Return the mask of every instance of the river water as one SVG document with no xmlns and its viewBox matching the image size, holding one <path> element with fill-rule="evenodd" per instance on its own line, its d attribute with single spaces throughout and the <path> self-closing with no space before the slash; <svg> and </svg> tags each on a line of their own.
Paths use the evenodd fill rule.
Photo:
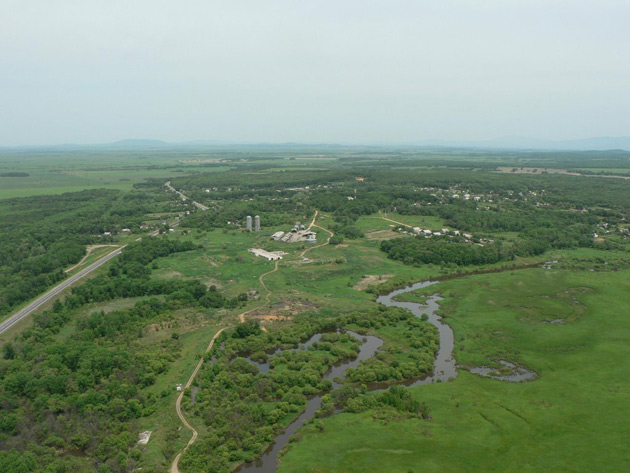
<svg viewBox="0 0 630 473">
<path fill-rule="evenodd" d="M 435 281 L 425 281 L 394 291 L 387 295 L 378 297 L 377 302 L 389 307 L 398 307 L 409 310 L 417 317 L 428 316 L 428 321 L 438 329 L 440 342 L 432 374 L 421 379 L 411 380 L 401 383 L 410 386 L 422 385 L 438 381 L 448 381 L 454 379 L 457 375 L 456 363 L 452 356 L 454 341 L 453 331 L 435 314 L 439 307 L 438 302 L 442 299 L 436 295 L 430 296 L 424 305 L 408 302 L 400 302 L 393 300 L 398 295 L 433 285 Z M 290 438 L 307 421 L 313 418 L 316 412 L 322 405 L 322 394 L 308 400 L 306 409 L 295 421 L 291 423 L 283 433 L 277 436 L 274 442 L 263 454 L 258 460 L 240 466 L 234 471 L 240 473 L 273 473 L 277 471 L 277 461 L 279 452 L 288 444 Z M 351 331 L 346 332 L 363 341 L 359 354 L 355 360 L 341 362 L 332 367 L 323 377 L 332 381 L 332 389 L 339 387 L 340 383 L 334 380 L 344 381 L 346 369 L 357 367 L 360 362 L 373 357 L 383 343 L 382 339 L 367 335 L 363 336 Z M 301 345 L 297 349 L 306 349 L 321 338 L 321 334 L 317 334 Z M 261 372 L 268 372 L 270 363 L 255 363 Z M 372 391 L 383 387 L 376 384 L 368 388 Z M 270 354 L 271 358 L 280 351 Z"/>
<path fill-rule="evenodd" d="M 457 373 L 456 362 L 452 355 L 454 344 L 454 334 L 451 328 L 443 322 L 436 312 L 439 308 L 438 302 L 443 299 L 435 294 L 427 298 L 426 303 L 422 304 L 410 302 L 403 302 L 395 301 L 396 296 L 437 284 L 437 281 L 424 281 L 406 287 L 402 289 L 396 290 L 387 295 L 381 296 L 377 298 L 377 302 L 389 307 L 398 307 L 408 310 L 418 317 L 426 314 L 429 322 L 437 328 L 439 333 L 439 349 L 434 364 L 433 373 L 429 376 L 419 379 L 401 383 L 410 386 L 416 386 L 430 383 L 438 381 L 448 381 L 457 377 Z"/>
<path fill-rule="evenodd" d="M 260 458 L 253 462 L 242 464 L 234 472 L 246 472 L 271 473 L 276 471 L 278 454 L 287 444 L 291 436 L 307 421 L 313 418 L 317 410 L 321 408 L 322 402 L 322 394 L 308 400 L 306 408 L 299 417 L 290 424 L 283 433 L 277 436 L 274 442 L 263 454 Z M 384 342 L 379 338 L 368 335 L 363 336 L 349 330 L 347 333 L 358 339 L 363 341 L 358 355 L 353 361 L 343 361 L 333 365 L 323 378 L 332 381 L 332 389 L 338 388 L 341 384 L 335 380 L 343 381 L 347 368 L 356 368 L 361 361 L 371 358 Z M 309 346 L 321 338 L 321 334 L 317 334 L 300 346 Z M 269 363 L 256 363 L 261 368 L 269 370 Z"/>
</svg>

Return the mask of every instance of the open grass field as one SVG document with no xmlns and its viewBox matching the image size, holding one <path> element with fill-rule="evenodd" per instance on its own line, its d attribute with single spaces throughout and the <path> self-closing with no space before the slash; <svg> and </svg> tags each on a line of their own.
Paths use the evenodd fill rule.
<svg viewBox="0 0 630 473">
<path fill-rule="evenodd" d="M 103 188 L 127 191 L 133 188 L 134 184 L 143 182 L 150 178 L 168 180 L 198 172 L 200 165 L 205 164 L 187 158 L 198 155 L 192 151 L 183 154 L 173 153 L 161 153 L 133 150 L 104 151 L 84 150 L 66 151 L 62 153 L 50 150 L 32 151 L 0 151 L 0 199 L 38 195 L 58 194 L 83 190 Z M 220 172 L 232 169 L 229 161 L 224 164 L 214 162 L 211 167 L 203 167 L 204 172 Z M 29 174 L 24 177 L 1 176 L 3 174 L 16 172 Z"/>
<path fill-rule="evenodd" d="M 37 195 L 59 194 L 69 192 L 74 192 L 86 189 L 96 189 L 103 188 L 127 191 L 132 189 L 134 184 L 142 182 L 149 178 L 160 178 L 166 181 L 174 177 L 179 177 L 186 174 L 183 170 L 163 169 L 158 170 L 144 169 L 128 170 L 118 169 L 114 170 L 41 170 L 30 171 L 28 177 L 0 177 L 0 198 L 23 197 Z"/>
<path fill-rule="evenodd" d="M 361 307 L 368 307 L 373 303 L 374 295 L 353 288 L 366 275 L 394 275 L 408 279 L 420 279 L 429 274 L 430 269 L 409 267 L 388 259 L 378 248 L 379 242 L 366 240 L 348 240 L 344 245 L 334 246 L 326 245 L 316 248 L 303 244 L 286 244 L 270 241 L 269 237 L 277 228 L 255 233 L 215 231 L 185 235 L 176 232 L 174 237 L 192 240 L 203 245 L 203 249 L 175 254 L 157 261 L 159 269 L 153 271 L 155 276 L 165 278 L 196 278 L 209 285 L 215 285 L 232 297 L 244 292 L 257 291 L 263 299 L 267 294 L 259 281 L 260 276 L 274 268 L 274 263 L 252 255 L 246 250 L 258 247 L 287 253 L 279 264 L 279 270 L 265 277 L 265 284 L 272 292 L 268 309 L 272 311 L 287 306 L 299 306 L 303 310 L 351 310 Z M 326 232 L 320 230 L 319 244 L 326 242 Z M 261 301 L 252 301 L 251 307 L 262 305 Z M 381 224 L 379 219 L 373 219 L 375 227 Z"/>
<path fill-rule="evenodd" d="M 628 314 L 630 310 L 628 271 L 600 273 L 533 269 L 468 277 L 444 282 L 429 289 L 445 296 L 442 312 L 456 335 L 455 357 L 460 365 L 488 364 L 500 359 L 516 362 L 536 371 L 540 377 L 527 383 L 511 383 L 484 378 L 460 369 L 457 380 L 412 388 L 414 397 L 429 404 L 432 420 L 374 418 L 374 412 L 336 415 L 324 421 L 323 433 L 307 426 L 302 441 L 294 444 L 282 461 L 279 472 L 352 472 L 375 471 L 402 472 L 563 472 L 622 472 L 630 463 L 630 379 L 627 375 L 630 365 Z M 565 323 L 549 324 L 550 318 L 563 318 Z"/>
</svg>

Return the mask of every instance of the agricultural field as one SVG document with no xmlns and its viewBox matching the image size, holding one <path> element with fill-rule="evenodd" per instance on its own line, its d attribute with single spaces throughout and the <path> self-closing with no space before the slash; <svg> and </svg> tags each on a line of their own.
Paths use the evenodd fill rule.
<svg viewBox="0 0 630 473">
<path fill-rule="evenodd" d="M 499 168 L 595 169 L 621 173 L 629 156 L 619 153 L 515 153 L 406 149 L 286 147 L 189 148 L 58 152 L 0 153 L 0 201 L 0 319 L 5 320 L 47 291 L 124 244 L 124 251 L 0 336 L 0 400 L 0 471 L 199 472 L 260 471 L 253 460 L 261 458 L 265 471 L 293 472 L 382 471 L 622 471 L 628 462 L 627 347 L 628 278 L 630 269 L 630 183 L 624 180 L 553 173 L 498 173 Z M 270 238 L 278 232 L 290 232 L 295 224 L 316 233 L 316 242 L 285 243 Z M 435 281 L 433 285 L 397 294 L 386 307 L 376 299 L 419 281 Z M 458 376 L 450 378 L 434 360 L 450 359 Z M 260 216 L 261 231 L 246 231 L 246 216 Z M 282 257 L 272 261 L 250 253 L 255 248 Z M 165 187 L 167 181 L 187 196 L 185 200 Z M 449 330 L 453 338 L 453 351 L 446 351 Z M 523 374 L 520 383 L 502 379 Z"/>
</svg>

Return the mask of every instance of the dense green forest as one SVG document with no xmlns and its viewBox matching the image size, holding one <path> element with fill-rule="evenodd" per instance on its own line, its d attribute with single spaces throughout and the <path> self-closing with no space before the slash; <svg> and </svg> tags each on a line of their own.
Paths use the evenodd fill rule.
<svg viewBox="0 0 630 473">
<path fill-rule="evenodd" d="M 80 261 L 85 254 L 85 245 L 97 243 L 110 243 L 109 237 L 104 237 L 105 232 L 115 233 L 124 228 L 138 229 L 148 212 L 164 207 L 165 202 L 163 196 L 143 192 L 123 193 L 110 190 L 100 189 L 50 196 L 40 196 L 0 200 L 0 315 L 4 315 L 20 304 L 39 294 L 55 283 L 65 278 L 64 269 Z"/>
</svg>

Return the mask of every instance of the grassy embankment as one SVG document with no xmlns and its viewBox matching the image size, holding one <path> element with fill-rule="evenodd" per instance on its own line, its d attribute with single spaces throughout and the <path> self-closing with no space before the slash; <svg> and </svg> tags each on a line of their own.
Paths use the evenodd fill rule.
<svg viewBox="0 0 630 473">
<path fill-rule="evenodd" d="M 528 383 L 509 383 L 476 376 L 462 369 L 455 381 L 411 388 L 415 398 L 428 403 L 432 414 L 431 422 L 412 419 L 376 420 L 373 412 L 337 415 L 324 421 L 323 434 L 310 427 L 301 442 L 294 444 L 282 461 L 280 472 L 387 471 L 462 472 L 625 471 L 630 459 L 630 399 L 626 394 L 630 388 L 630 381 L 626 375 L 630 367 L 628 314 L 630 310 L 628 271 L 601 273 L 533 270 L 474 276 L 444 282 L 430 288 L 441 292 L 446 298 L 441 309 L 456 335 L 455 356 L 461 365 L 489 364 L 489 360 L 503 359 L 516 362 L 536 371 L 540 378 Z M 549 324 L 544 322 L 562 317 L 565 323 Z"/>
</svg>

